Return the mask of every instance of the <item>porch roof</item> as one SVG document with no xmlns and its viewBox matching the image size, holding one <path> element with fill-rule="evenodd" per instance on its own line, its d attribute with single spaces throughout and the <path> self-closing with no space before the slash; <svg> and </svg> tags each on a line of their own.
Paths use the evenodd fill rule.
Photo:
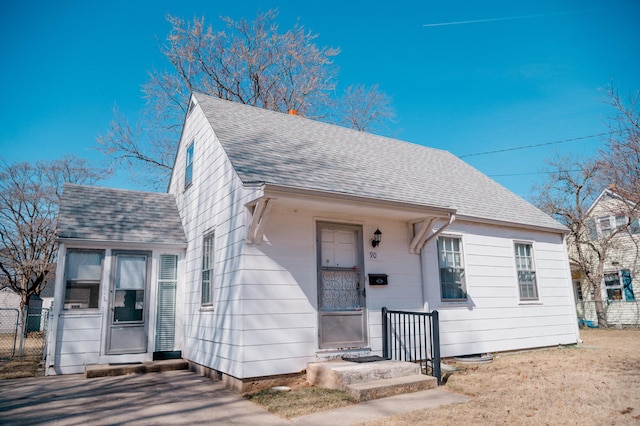
<svg viewBox="0 0 640 426">
<path fill-rule="evenodd" d="M 463 217 L 564 231 L 564 226 L 523 199 L 448 152 L 398 140 L 328 124 L 301 117 L 248 106 L 195 92 L 195 101 L 202 109 L 240 178 L 245 184 L 261 183 L 304 190 L 355 196 L 432 208 L 455 210 L 459 218 Z"/>
<path fill-rule="evenodd" d="M 115 242 L 139 244 L 157 244 L 186 245 L 186 239 L 173 194 L 135 191 L 69 184 L 65 184 L 61 201 L 56 232 L 58 239 L 73 239 L 106 242 Z"/>
</svg>

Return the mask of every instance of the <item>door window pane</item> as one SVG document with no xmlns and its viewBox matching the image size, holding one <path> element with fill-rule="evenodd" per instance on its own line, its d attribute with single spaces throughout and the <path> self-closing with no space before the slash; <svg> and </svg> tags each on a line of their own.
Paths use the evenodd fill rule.
<svg viewBox="0 0 640 426">
<path fill-rule="evenodd" d="M 143 320 L 144 312 L 145 298 L 146 260 L 146 256 L 133 256 L 119 255 L 117 258 L 117 263 L 116 288 L 114 296 L 114 322 L 138 322 Z"/>
</svg>

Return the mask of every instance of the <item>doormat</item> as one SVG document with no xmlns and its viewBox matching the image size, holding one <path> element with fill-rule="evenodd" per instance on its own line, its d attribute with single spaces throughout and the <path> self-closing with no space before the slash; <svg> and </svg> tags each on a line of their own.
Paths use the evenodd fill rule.
<svg viewBox="0 0 640 426">
<path fill-rule="evenodd" d="M 385 358 L 378 356 L 365 356 L 363 357 L 343 357 L 342 359 L 345 361 L 353 362 L 358 363 L 368 363 L 370 362 L 385 361 L 389 359 Z"/>
</svg>

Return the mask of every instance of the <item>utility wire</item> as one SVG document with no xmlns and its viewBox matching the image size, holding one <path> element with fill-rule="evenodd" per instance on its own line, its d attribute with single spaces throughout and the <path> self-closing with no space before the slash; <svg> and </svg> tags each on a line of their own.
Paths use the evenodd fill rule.
<svg viewBox="0 0 640 426">
<path fill-rule="evenodd" d="M 486 176 L 493 177 L 501 177 L 516 176 L 535 175 L 548 174 L 557 173 L 572 172 L 576 172 L 581 171 L 578 169 L 574 169 L 576 170 L 559 170 L 540 172 L 519 173 L 503 174 L 494 174 L 488 175 Z"/>
<path fill-rule="evenodd" d="M 616 132 L 605 132 L 586 136 L 572 138 L 556 141 L 524 146 L 509 148 L 498 150 L 481 152 L 461 155 L 459 158 L 463 158 L 467 157 L 485 155 L 511 151 L 526 149 L 563 143 L 603 136 L 608 135 L 615 133 Z"/>
</svg>

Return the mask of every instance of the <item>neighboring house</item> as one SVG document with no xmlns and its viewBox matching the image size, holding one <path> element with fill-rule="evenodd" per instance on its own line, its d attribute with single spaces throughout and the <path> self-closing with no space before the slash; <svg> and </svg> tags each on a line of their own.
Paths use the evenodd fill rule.
<svg viewBox="0 0 640 426">
<path fill-rule="evenodd" d="M 6 286 L 1 288 L 0 289 L 0 334 L 12 334 L 16 332 L 19 320 L 19 309 L 21 298 L 19 294 L 14 291 L 11 287 Z"/>
<path fill-rule="evenodd" d="M 382 355 L 381 308 L 440 312 L 441 352 L 443 357 L 576 343 L 579 334 L 564 238 L 568 229 L 448 152 L 197 94 L 191 98 L 167 195 L 68 185 L 64 190 L 57 233 L 61 244 L 56 298 L 59 302 L 48 374 L 81 372 L 84 364 L 149 360 L 166 352 L 179 354 L 199 370 L 223 377 L 232 388 L 243 390 L 246 384 L 270 376 L 298 373 L 310 362 L 346 355 Z M 135 307 L 123 312 L 138 314 L 132 318 L 117 317 L 129 294 L 135 295 Z M 160 288 L 171 281 L 176 294 L 168 304 Z M 160 332 L 170 331 L 174 339 L 159 348 Z M 175 309 L 175 322 L 161 320 L 167 306 Z M 382 277 L 382 285 L 368 278 L 372 273 Z"/>
<path fill-rule="evenodd" d="M 19 294 L 14 291 L 11 287 L 7 286 L 0 288 L 0 309 L 19 309 L 21 298 Z"/>
<path fill-rule="evenodd" d="M 39 296 L 42 301 L 42 308 L 47 310 L 51 309 L 54 301 L 55 287 L 55 278 L 48 282 L 45 288 L 41 292 Z"/>
<path fill-rule="evenodd" d="M 18 322 L 18 312 L 20 308 L 21 296 L 8 285 L 0 289 L 0 333 L 14 333 Z M 42 308 L 49 308 L 45 304 L 48 299 L 43 298 L 44 289 L 40 296 L 34 296 L 30 297 L 28 308 L 29 316 L 27 327 L 27 331 L 41 331 L 45 328 L 48 311 L 44 311 L 44 317 L 42 317 Z M 53 288 L 53 282 L 49 284 Z"/>
<path fill-rule="evenodd" d="M 605 303 L 608 324 L 613 325 L 640 325 L 640 283 L 636 277 L 640 277 L 640 231 L 638 201 L 629 196 L 622 196 L 620 190 L 612 187 L 604 189 L 585 214 L 589 238 L 594 244 L 605 245 L 604 274 L 600 297 Z M 595 310 L 596 295 L 578 266 L 572 264 L 572 273 L 574 288 L 576 295 L 578 316 L 581 322 L 593 327 L 598 323 Z M 595 270 L 598 261 L 595 252 L 589 253 L 593 257 L 592 268 Z M 570 243 L 570 253 L 575 253 L 575 247 Z"/>
</svg>

